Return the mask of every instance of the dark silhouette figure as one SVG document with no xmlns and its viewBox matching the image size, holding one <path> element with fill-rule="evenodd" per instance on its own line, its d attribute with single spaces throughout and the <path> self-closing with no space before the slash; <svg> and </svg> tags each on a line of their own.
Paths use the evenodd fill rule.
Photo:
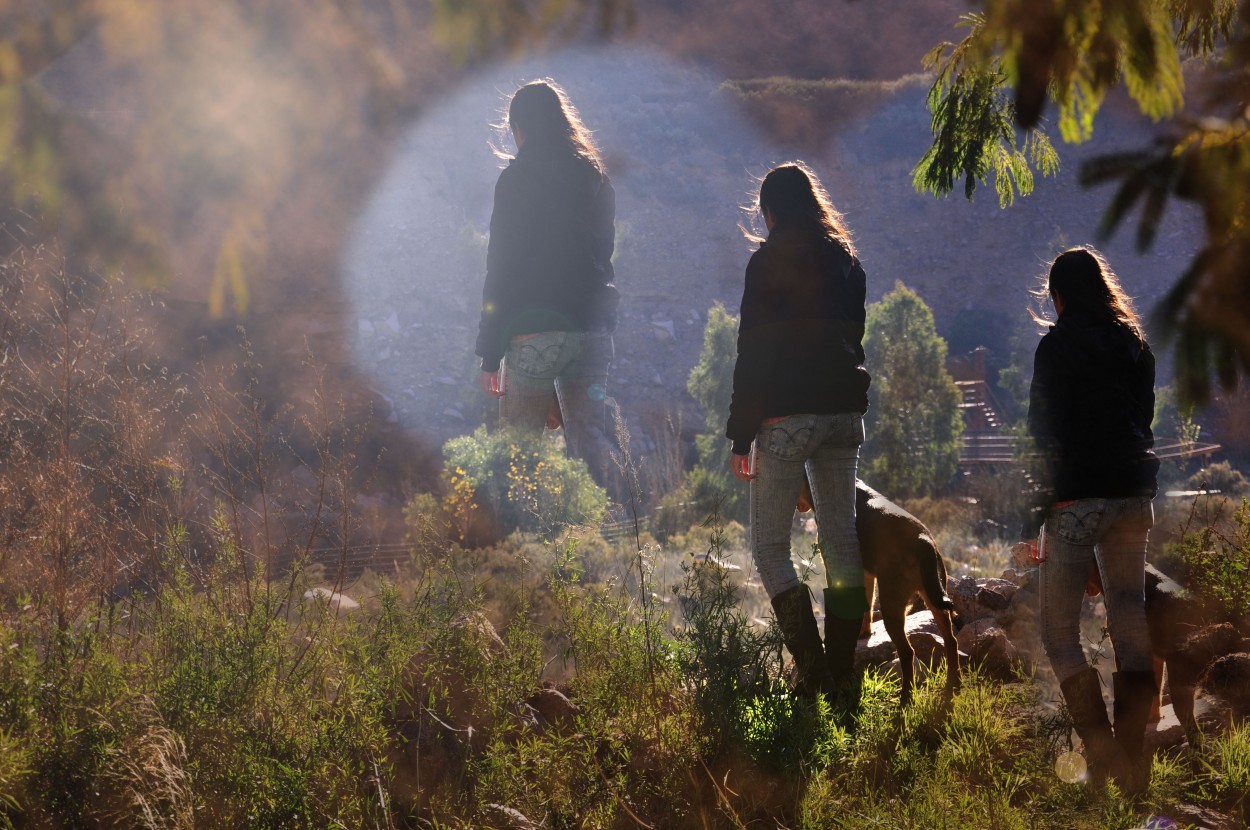
<svg viewBox="0 0 1250 830">
<path fill-rule="evenodd" d="M 727 435 L 733 443 L 731 465 L 736 476 L 751 483 L 751 542 L 755 563 L 798 671 L 797 690 L 802 694 L 832 691 L 849 711 L 858 701 L 858 684 L 854 682 L 854 652 L 867 602 L 856 522 L 856 477 L 869 377 L 863 366 L 866 279 L 842 220 L 815 174 L 803 163 L 790 163 L 771 170 L 759 186 L 758 209 L 768 232 L 747 266 Z M 810 482 L 828 585 L 825 591 L 825 637 L 822 645 L 808 591 L 791 561 L 790 531 L 793 512 L 805 478 Z"/>
<path fill-rule="evenodd" d="M 1093 248 L 1076 248 L 1063 253 L 1051 265 L 1044 294 L 1052 300 L 1058 318 L 1037 346 L 1027 425 L 1047 461 L 1048 502 L 1041 545 L 1042 639 L 1076 730 L 1084 742 L 1093 780 L 1098 784 L 1111 774 L 1127 789 L 1140 790 L 1148 783 L 1150 759 L 1143 752 L 1144 734 L 1156 688 L 1145 608 L 1145 558 L 1159 463 L 1153 454 L 1154 358 L 1132 306 L 1103 257 Z M 1090 570 L 1095 563 L 1100 574 L 1118 670 L 1114 678 L 1114 727 L 1106 714 L 1097 671 L 1089 665 L 1081 646 L 1079 618 Z"/>
<path fill-rule="evenodd" d="M 518 151 L 499 176 L 495 192 L 476 354 L 481 357 L 481 387 L 500 401 L 500 424 L 528 432 L 542 432 L 554 394 L 558 397 L 569 454 L 585 459 L 597 481 L 604 484 L 612 431 L 607 419 L 607 376 L 613 353 L 612 335 L 619 296 L 613 284 L 615 194 L 589 133 L 562 89 L 549 79 L 526 84 L 513 93 L 506 120 Z"/>
</svg>

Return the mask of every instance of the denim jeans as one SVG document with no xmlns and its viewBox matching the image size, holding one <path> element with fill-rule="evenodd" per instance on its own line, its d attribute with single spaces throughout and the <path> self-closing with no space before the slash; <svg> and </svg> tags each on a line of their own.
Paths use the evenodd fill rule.
<svg viewBox="0 0 1250 830">
<path fill-rule="evenodd" d="M 605 332 L 550 331 L 517 337 L 512 340 L 503 361 L 504 394 L 499 400 L 500 424 L 536 434 L 544 429 L 553 394 L 558 398 L 564 425 L 564 435 L 568 454 L 585 460 L 596 482 L 604 485 L 610 457 L 612 428 L 608 420 L 606 388 L 609 367 L 613 357 L 612 335 Z"/>
<path fill-rule="evenodd" d="M 793 415 L 762 425 L 755 439 L 755 477 L 750 486 L 752 551 L 761 581 L 770 598 L 802 583 L 791 558 L 791 526 L 805 475 L 810 482 L 818 532 L 818 541 L 829 587 L 834 588 L 863 584 L 862 562 L 856 530 L 855 492 L 859 448 L 865 438 L 862 415 L 851 413 L 819 415 Z"/>
<path fill-rule="evenodd" d="M 1153 509 L 1149 497 L 1081 499 L 1052 509 L 1045 523 L 1044 560 L 1041 565 L 1041 614 L 1042 640 L 1057 679 L 1061 682 L 1089 667 L 1081 644 L 1079 627 L 1082 605 L 1091 568 L 1096 563 L 1101 577 L 1108 627 L 1119 671 L 1148 671 L 1152 669 L 1151 647 L 1145 612 L 1144 572 L 1148 535 L 1153 523 Z"/>
</svg>

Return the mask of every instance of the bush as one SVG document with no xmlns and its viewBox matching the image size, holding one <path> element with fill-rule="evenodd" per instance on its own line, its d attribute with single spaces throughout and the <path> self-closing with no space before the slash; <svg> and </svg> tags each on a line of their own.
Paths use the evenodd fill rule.
<svg viewBox="0 0 1250 830">
<path fill-rule="evenodd" d="M 453 438 L 444 445 L 443 451 L 452 492 L 463 492 L 468 488 L 476 505 L 492 512 L 500 536 L 516 530 L 549 534 L 566 525 L 600 522 L 607 507 L 607 493 L 594 482 L 584 461 L 566 457 L 556 444 L 539 436 L 527 436 L 507 430 L 492 433 L 480 426 L 472 435 Z"/>
<path fill-rule="evenodd" d="M 1250 490 L 1250 484 L 1245 475 L 1235 468 L 1227 461 L 1212 464 L 1190 476 L 1185 483 L 1185 490 L 1201 490 L 1230 495 L 1240 495 Z"/>
<path fill-rule="evenodd" d="M 1189 585 L 1223 619 L 1238 619 L 1250 612 L 1250 501 L 1244 499 L 1234 512 L 1231 527 L 1226 534 L 1210 524 L 1195 532 L 1187 534 L 1168 551 L 1169 556 L 1179 558 Z"/>
</svg>

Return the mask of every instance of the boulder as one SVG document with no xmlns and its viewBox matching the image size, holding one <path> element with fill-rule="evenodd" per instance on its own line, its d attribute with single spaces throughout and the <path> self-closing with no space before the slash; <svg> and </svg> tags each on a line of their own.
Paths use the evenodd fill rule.
<svg viewBox="0 0 1250 830">
<path fill-rule="evenodd" d="M 984 672 L 990 676 L 1004 680 L 1015 679 L 1021 666 L 1024 662 L 1019 651 L 1003 629 L 991 618 L 986 618 L 965 626 L 957 636 L 962 651 L 968 654 L 970 662 L 981 667 Z"/>
<path fill-rule="evenodd" d="M 987 609 L 980 609 L 977 604 L 977 593 L 980 587 L 975 578 L 968 576 L 948 579 L 947 593 L 955 606 L 956 612 L 965 625 L 985 616 L 990 616 L 992 612 Z"/>
<path fill-rule="evenodd" d="M 914 650 L 916 661 L 921 664 L 934 665 L 944 660 L 945 648 L 943 639 L 935 628 L 931 630 L 920 630 L 908 636 L 909 642 Z"/>
<path fill-rule="evenodd" d="M 336 592 L 324 587 L 319 587 L 308 590 L 304 594 L 305 602 L 324 601 L 332 612 L 351 612 L 359 610 L 360 604 L 350 597 L 340 592 Z"/>
<path fill-rule="evenodd" d="M 925 662 L 942 658 L 943 651 L 942 639 L 932 615 L 929 611 L 925 610 L 905 617 L 905 633 L 915 652 L 918 661 Z M 883 620 L 873 622 L 870 637 L 860 640 L 857 648 L 855 661 L 857 667 L 888 664 L 897 657 L 895 647 L 887 632 Z"/>
<path fill-rule="evenodd" d="M 1011 560 L 1016 569 L 1023 570 L 1036 566 L 1036 562 L 1033 558 L 1032 543 L 1025 541 L 1021 541 L 1013 545 L 1010 552 Z"/>
<path fill-rule="evenodd" d="M 491 827 L 501 830 L 540 830 L 540 825 L 535 823 L 522 813 L 514 808 L 492 803 L 484 806 L 483 811 L 489 818 Z"/>
<path fill-rule="evenodd" d="M 1239 652 L 1218 657 L 1205 669 L 1200 682 L 1200 691 L 1218 699 L 1227 709 L 1235 721 L 1243 721 L 1250 717 L 1250 653 Z"/>
<path fill-rule="evenodd" d="M 1168 811 L 1177 820 L 1200 830 L 1239 830 L 1243 826 L 1229 815 L 1222 814 L 1212 809 L 1194 804 L 1182 803 Z"/>
<path fill-rule="evenodd" d="M 979 588 L 976 595 L 976 599 L 979 604 L 996 612 L 1004 610 L 1010 605 L 1012 599 L 1018 590 L 1018 586 L 1015 582 L 1003 579 L 992 578 L 978 581 Z"/>
<path fill-rule="evenodd" d="M 575 726 L 576 716 L 581 710 L 563 693 L 552 686 L 540 690 L 526 699 L 526 704 L 532 711 L 535 722 L 538 728 L 543 730 L 569 728 Z"/>
<path fill-rule="evenodd" d="M 1015 582 L 1005 579 L 964 577 L 959 579 L 948 579 L 948 593 L 955 605 L 955 610 L 964 624 L 995 615 L 1006 610 L 1010 605 L 1019 588 Z"/>
</svg>

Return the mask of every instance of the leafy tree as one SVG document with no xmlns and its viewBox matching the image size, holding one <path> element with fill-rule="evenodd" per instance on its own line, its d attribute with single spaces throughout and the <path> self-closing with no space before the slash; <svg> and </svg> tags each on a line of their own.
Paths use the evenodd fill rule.
<svg viewBox="0 0 1250 830">
<path fill-rule="evenodd" d="M 1135 243 L 1144 251 L 1153 243 L 1170 197 L 1194 202 L 1204 214 L 1206 242 L 1157 311 L 1159 321 L 1176 339 L 1177 367 L 1183 398 L 1207 401 L 1212 374 L 1231 389 L 1250 363 L 1250 294 L 1244 287 L 1250 256 L 1250 124 L 1245 103 L 1250 80 L 1250 0 L 982 0 L 980 13 L 965 16 L 968 34 L 959 44 L 940 43 L 926 59 L 935 76 L 929 98 L 935 142 L 914 171 L 916 187 L 939 195 L 950 193 L 961 178 L 968 196 L 992 174 L 1002 204 L 1033 188 L 1032 168 L 1051 173 L 1058 160 L 1044 131 L 1047 100 L 1056 106 L 1059 132 L 1066 142 L 1081 142 L 1092 136 L 1095 116 L 1108 92 L 1122 85 L 1144 114 L 1168 126 L 1151 147 L 1092 160 L 1081 169 L 1085 184 L 1120 182 L 1100 228 L 1109 237 L 1134 207 L 1142 204 Z M 1186 74 L 1200 76 L 1205 94 L 1197 101 L 1185 98 Z"/>
<path fill-rule="evenodd" d="M 874 486 L 895 495 L 912 496 L 930 495 L 947 483 L 955 473 L 958 463 L 963 425 L 960 409 L 961 394 L 946 369 L 947 344 L 937 333 L 932 312 L 919 296 L 900 282 L 881 301 L 868 307 L 864 347 L 868 366 L 873 376 L 867 425 L 868 440 L 864 448 L 863 477 Z"/>
<path fill-rule="evenodd" d="M 745 487 L 733 478 L 729 470 L 730 446 L 724 435 L 732 392 L 732 382 L 736 353 L 738 318 L 728 312 L 722 304 L 717 303 L 710 309 L 704 336 L 704 346 L 698 362 L 688 377 L 687 390 L 705 412 L 705 429 L 695 437 L 698 463 L 691 476 L 692 497 L 704 510 L 718 505 L 722 517 L 743 520 L 747 509 Z"/>
</svg>

